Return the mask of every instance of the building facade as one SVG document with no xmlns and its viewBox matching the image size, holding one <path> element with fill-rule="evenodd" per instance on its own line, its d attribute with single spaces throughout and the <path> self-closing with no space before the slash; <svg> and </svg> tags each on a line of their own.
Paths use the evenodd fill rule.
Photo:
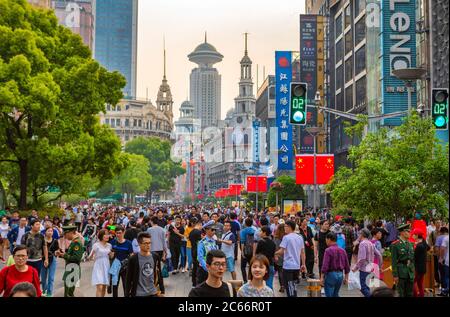
<svg viewBox="0 0 450 317">
<path fill-rule="evenodd" d="M 27 0 L 31 5 L 42 8 L 50 8 L 50 0 Z"/>
<path fill-rule="evenodd" d="M 126 79 L 127 83 L 123 90 L 125 99 L 131 99 L 136 98 L 137 55 L 138 8 L 138 0 L 95 0 L 95 27 L 94 50 L 94 58 L 110 71 L 119 71 Z"/>
<path fill-rule="evenodd" d="M 54 10 L 60 24 L 67 27 L 72 30 L 73 33 L 80 35 L 83 40 L 84 44 L 88 46 L 92 51 L 94 40 L 94 8 L 95 0 L 51 0 L 51 6 Z"/>
<path fill-rule="evenodd" d="M 213 65 L 222 61 L 223 57 L 216 49 L 215 47 L 208 43 L 207 44 L 206 34 L 204 43 L 200 44 L 196 48 L 188 57 L 190 61 L 195 63 L 199 66 L 192 70 L 190 77 L 190 97 L 195 109 L 194 112 L 195 117 L 201 119 L 201 123 L 202 129 L 206 127 L 217 126 L 221 115 L 221 76 Z"/>
</svg>

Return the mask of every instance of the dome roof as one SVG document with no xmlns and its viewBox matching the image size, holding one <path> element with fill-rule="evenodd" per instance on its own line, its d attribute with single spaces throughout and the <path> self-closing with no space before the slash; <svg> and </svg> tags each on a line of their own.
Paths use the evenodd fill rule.
<svg viewBox="0 0 450 317">
<path fill-rule="evenodd" d="M 184 109 L 193 109 L 194 107 L 192 103 L 189 101 L 188 100 L 184 101 L 181 105 L 181 108 Z"/>
<path fill-rule="evenodd" d="M 212 45 L 206 42 L 202 43 L 203 44 L 198 45 L 194 51 L 194 53 L 196 53 L 203 52 L 201 53 L 208 52 L 217 53 L 217 49 Z"/>
<path fill-rule="evenodd" d="M 205 36 L 205 41 L 196 47 L 194 51 L 188 55 L 189 60 L 200 65 L 205 65 L 210 67 L 215 64 L 221 62 L 224 56 L 218 52 L 216 48 L 212 45 L 208 43 Z"/>
<path fill-rule="evenodd" d="M 242 58 L 241 63 L 242 64 L 252 64 L 252 62 L 249 56 L 247 55 L 246 55 Z"/>
</svg>

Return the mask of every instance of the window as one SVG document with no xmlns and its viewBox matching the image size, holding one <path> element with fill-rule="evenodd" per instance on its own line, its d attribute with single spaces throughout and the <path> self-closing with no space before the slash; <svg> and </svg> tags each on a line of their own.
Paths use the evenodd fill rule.
<svg viewBox="0 0 450 317">
<path fill-rule="evenodd" d="M 338 62 L 343 59 L 344 55 L 344 47 L 343 43 L 344 43 L 342 39 L 336 44 L 336 61 L 334 62 L 338 63 Z"/>
<path fill-rule="evenodd" d="M 343 111 L 344 111 L 343 102 L 343 94 L 342 92 L 337 95 L 336 96 L 336 110 Z"/>
<path fill-rule="evenodd" d="M 134 127 L 137 127 L 137 119 L 134 119 L 133 124 Z"/>
<path fill-rule="evenodd" d="M 353 107 L 353 84 L 345 89 L 345 111 L 348 111 L 352 109 Z"/>
<path fill-rule="evenodd" d="M 341 64 L 336 70 L 336 85 L 335 89 L 337 90 L 341 88 L 343 88 L 343 67 Z"/>
<path fill-rule="evenodd" d="M 345 9 L 344 11 L 345 15 L 345 26 L 344 30 L 345 29 L 349 26 L 351 25 L 351 7 L 349 4 Z"/>
<path fill-rule="evenodd" d="M 107 108 L 106 106 L 107 111 L 111 111 L 111 107 L 108 103 Z"/>
<path fill-rule="evenodd" d="M 357 75 L 366 69 L 366 61 L 365 50 L 365 46 L 364 46 L 358 50 L 355 55 L 355 75 Z"/>
<path fill-rule="evenodd" d="M 115 119 L 111 119 L 111 127 L 115 127 Z"/>
<path fill-rule="evenodd" d="M 356 82 L 356 102 L 355 106 L 358 107 L 356 108 L 365 106 L 366 102 L 366 77 L 364 76 Z"/>
<path fill-rule="evenodd" d="M 342 14 L 341 14 L 336 18 L 335 23 L 335 37 L 336 39 L 341 35 L 343 30 L 342 29 Z"/>
<path fill-rule="evenodd" d="M 120 119 L 116 119 L 116 125 L 118 128 L 121 124 L 121 123 Z"/>
<path fill-rule="evenodd" d="M 105 124 L 108 125 L 109 125 L 110 121 L 109 118 L 106 118 L 105 120 Z"/>
<path fill-rule="evenodd" d="M 345 34 L 345 53 L 346 55 L 352 51 L 353 47 L 353 33 L 354 32 L 350 31 L 349 32 Z"/>
<path fill-rule="evenodd" d="M 366 2 L 366 0 L 355 0 L 354 3 L 354 7 L 355 17 L 359 16 L 359 14 L 365 10 Z"/>
<path fill-rule="evenodd" d="M 351 56 L 345 63 L 345 83 L 349 82 L 353 77 L 353 59 Z"/>
<path fill-rule="evenodd" d="M 140 119 L 138 122 L 138 126 L 141 127 L 142 127 L 142 122 Z"/>
<path fill-rule="evenodd" d="M 363 41 L 366 36 L 365 19 L 362 19 L 358 21 L 355 26 L 355 46 L 356 46 L 362 41 Z"/>
<path fill-rule="evenodd" d="M 125 127 L 129 127 L 129 122 L 130 124 L 129 120 L 130 119 L 125 119 Z"/>
</svg>

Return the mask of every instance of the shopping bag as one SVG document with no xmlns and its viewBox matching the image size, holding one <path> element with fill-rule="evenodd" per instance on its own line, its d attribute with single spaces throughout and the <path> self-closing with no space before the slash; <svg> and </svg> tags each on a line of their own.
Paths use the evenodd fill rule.
<svg viewBox="0 0 450 317">
<path fill-rule="evenodd" d="M 169 274 L 168 269 L 166 264 L 164 264 L 162 270 L 161 269 L 162 277 L 164 278 L 168 278 L 169 276 Z"/>
<path fill-rule="evenodd" d="M 360 280 L 360 276 L 359 271 L 353 272 L 354 271 L 350 271 L 348 278 L 348 290 L 353 290 L 357 289 L 359 290 L 361 289 Z"/>
</svg>

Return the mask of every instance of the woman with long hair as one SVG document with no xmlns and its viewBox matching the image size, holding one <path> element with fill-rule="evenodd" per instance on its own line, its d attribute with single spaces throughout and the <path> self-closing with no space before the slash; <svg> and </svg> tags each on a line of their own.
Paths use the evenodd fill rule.
<svg viewBox="0 0 450 317">
<path fill-rule="evenodd" d="M 276 247 L 276 251 L 278 251 L 280 247 L 281 242 L 286 233 L 285 232 L 284 225 L 284 221 L 280 220 L 278 225 L 274 234 L 274 240 Z M 282 277 L 283 271 L 282 266 L 283 268 L 283 257 L 278 257 L 278 261 L 274 262 L 275 271 L 277 272 L 280 286 L 279 292 L 284 292 L 283 281 Z"/>
<path fill-rule="evenodd" d="M 110 282 L 109 280 L 110 260 L 114 255 L 112 251 L 112 245 L 108 242 L 110 237 L 108 229 L 101 229 L 98 234 L 98 241 L 93 245 L 91 253 L 89 257 L 91 260 L 95 258 L 94 266 L 92 273 L 92 285 L 96 287 L 96 297 L 105 297 L 106 289 Z"/>
<path fill-rule="evenodd" d="M 48 253 L 48 261 L 49 263 L 47 267 L 44 266 L 41 271 L 41 280 L 42 286 L 43 296 L 48 297 L 53 297 L 53 288 L 55 272 L 56 272 L 57 261 L 55 257 L 55 252 L 60 249 L 59 244 L 59 240 L 53 238 L 53 227 L 51 226 L 45 230 L 44 240 L 47 245 Z"/>
</svg>

